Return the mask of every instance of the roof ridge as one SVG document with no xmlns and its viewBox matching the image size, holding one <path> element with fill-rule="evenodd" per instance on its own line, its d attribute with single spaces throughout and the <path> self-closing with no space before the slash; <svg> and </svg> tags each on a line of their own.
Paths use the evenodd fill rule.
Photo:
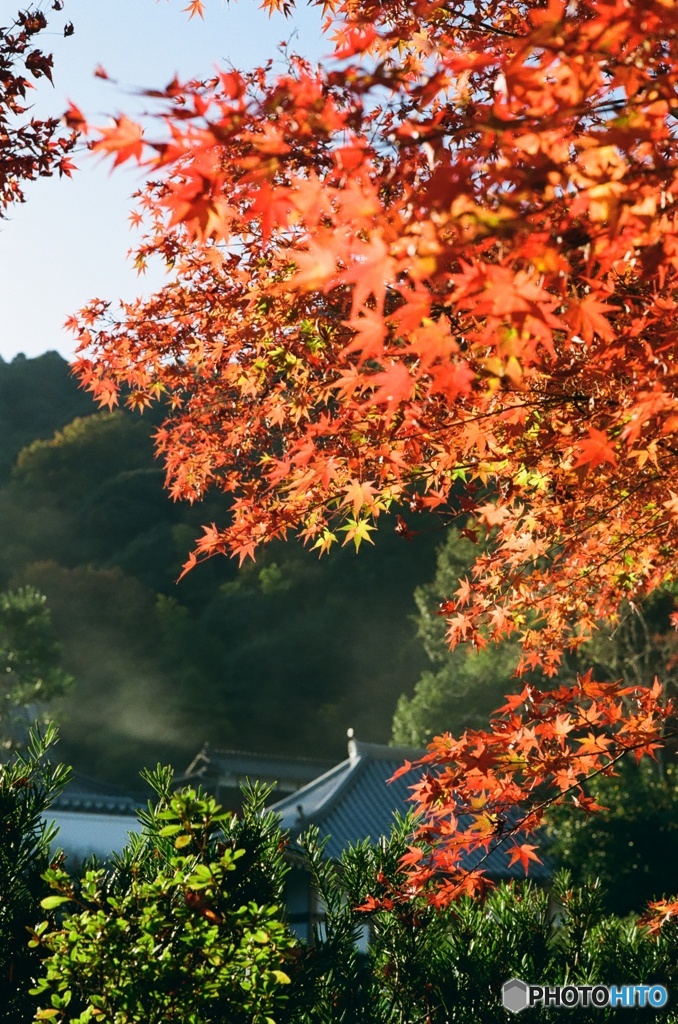
<svg viewBox="0 0 678 1024">
<path fill-rule="evenodd" d="M 320 804 L 316 806 L 311 814 L 301 814 L 301 820 L 304 826 L 311 824 L 325 816 L 349 787 L 349 782 L 354 781 L 358 774 L 362 774 L 361 763 L 365 764 L 364 759 L 355 759 L 347 758 L 333 768 L 304 785 L 297 791 L 269 806 L 267 810 L 277 813 L 281 813 L 287 808 L 303 806 L 304 795 L 310 794 L 330 780 L 334 774 L 341 776 L 333 789 Z"/>
<path fill-rule="evenodd" d="M 349 742 L 349 752 L 353 746 L 356 756 L 363 756 L 367 755 L 378 760 L 395 760 L 399 759 L 415 761 L 420 759 L 427 753 L 427 749 L 407 746 L 379 744 L 364 741 L 351 738 Z"/>
<path fill-rule="evenodd" d="M 298 805 L 305 792 L 312 791 L 327 783 L 333 775 L 339 775 L 346 771 L 350 766 L 350 759 L 347 758 L 327 771 L 308 782 L 298 789 L 283 797 L 267 807 L 267 809 L 280 814 L 284 809 Z M 341 786 L 341 782 L 338 782 L 337 787 Z"/>
<path fill-rule="evenodd" d="M 308 793 L 328 780 L 332 774 L 343 772 L 344 776 L 326 797 L 316 806 L 311 814 L 303 814 L 300 823 L 303 827 L 299 831 L 312 824 L 318 824 L 329 814 L 335 806 L 357 783 L 371 760 L 399 759 L 401 752 L 406 750 L 413 754 L 421 755 L 422 751 L 416 751 L 412 748 L 395 748 L 384 745 L 365 743 L 351 738 L 349 742 L 349 757 L 328 772 L 302 787 L 294 793 L 267 808 L 277 813 L 279 808 L 289 808 L 295 804 L 303 806 L 304 791 Z"/>
<path fill-rule="evenodd" d="M 64 793 L 78 792 L 85 793 L 89 796 L 107 797 L 135 801 L 142 800 L 145 805 L 151 793 L 150 788 L 144 789 L 132 789 L 120 783 L 114 782 L 90 775 L 78 769 L 74 769 L 63 790 Z"/>
<path fill-rule="evenodd" d="M 356 785 L 359 778 L 364 772 L 368 758 L 358 753 L 357 757 L 349 757 L 343 764 L 347 765 L 345 776 L 320 805 L 314 814 L 308 818 L 304 817 L 304 823 L 312 824 L 329 814 L 337 802 Z"/>
<path fill-rule="evenodd" d="M 283 754 L 267 753 L 259 751 L 252 751 L 236 749 L 210 748 L 201 752 L 208 757 L 229 755 L 249 757 L 264 760 L 286 761 L 294 763 L 324 764 L 333 763 L 333 759 L 329 758 L 323 758 Z"/>
</svg>

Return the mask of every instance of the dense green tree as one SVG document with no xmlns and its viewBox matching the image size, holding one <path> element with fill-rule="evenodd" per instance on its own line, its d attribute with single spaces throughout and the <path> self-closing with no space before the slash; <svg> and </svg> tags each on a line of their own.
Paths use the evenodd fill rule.
<svg viewBox="0 0 678 1024">
<path fill-rule="evenodd" d="M 33 587 L 28 586 L 0 593 L 0 739 L 4 745 L 14 745 L 25 739 L 28 723 L 37 717 L 54 714 L 54 702 L 65 695 L 73 683 L 73 679 L 62 665 L 62 649 L 56 638 L 46 597 Z"/>
<path fill-rule="evenodd" d="M 162 633 L 155 614 L 156 597 L 138 582 L 115 568 L 105 569 L 91 566 L 64 567 L 53 561 L 27 566 L 22 577 L 45 593 L 52 604 L 54 625 L 62 643 L 64 663 L 77 681 L 63 702 L 61 734 L 64 757 L 89 773 L 132 785 L 147 759 L 176 755 L 181 762 L 187 761 L 203 741 L 202 729 L 196 727 L 204 691 L 196 690 L 192 696 L 178 692 L 172 667 L 165 662 L 162 646 Z"/>
<path fill-rule="evenodd" d="M 348 548 L 334 552 L 322 562 L 313 554 L 281 543 L 262 553 L 256 563 L 246 563 L 235 579 L 222 585 L 199 617 L 205 634 L 225 638 L 219 654 L 222 669 L 220 676 L 238 732 L 256 742 L 254 729 L 259 731 L 269 749 L 290 750 L 290 739 L 309 753 L 344 756 L 345 730 L 351 724 L 361 736 L 377 741 L 387 741 L 389 725 L 398 694 L 425 664 L 410 617 L 411 593 L 406 586 L 425 576 L 432 559 L 434 533 L 422 539 L 420 546 L 410 545 L 393 531 L 386 533 L 379 549 L 361 550 L 359 558 Z M 258 697 L 256 718 L 252 718 L 251 685 L 255 679 Z"/>
<path fill-rule="evenodd" d="M 450 529 L 438 549 L 436 570 L 433 580 L 415 589 L 415 601 L 418 609 L 417 631 L 431 666 L 422 673 L 411 694 L 403 693 L 398 700 L 392 724 L 392 736 L 395 743 L 409 745 L 424 745 L 435 735 L 445 731 L 460 732 L 467 728 L 478 728 L 486 724 L 488 715 L 502 703 L 502 697 L 517 687 L 514 674 L 519 658 L 518 647 L 506 642 L 499 646 L 493 644 L 481 650 L 474 650 L 462 645 L 451 652 L 445 638 L 446 626 L 445 616 L 440 614 L 441 603 L 455 593 L 462 578 L 466 577 L 477 554 L 477 546 L 457 529 Z"/>
<path fill-rule="evenodd" d="M 135 532 L 126 524 L 120 508 L 108 509 L 111 514 L 107 522 L 105 514 L 96 515 L 99 488 L 128 473 L 154 469 L 147 423 L 121 414 L 100 413 L 69 422 L 51 438 L 35 440 L 19 452 L 10 479 L 0 493 L 0 508 L 7 530 L 0 554 L 0 569 L 7 578 L 26 563 L 42 560 L 56 560 L 68 567 L 96 561 L 100 563 L 115 551 L 113 543 L 122 533 L 124 537 Z M 89 519 L 95 516 L 96 528 L 90 527 Z M 161 491 L 161 479 L 156 485 Z"/>
<path fill-rule="evenodd" d="M 592 638 L 574 658 L 571 654 L 566 662 L 565 672 L 571 674 L 578 668 L 583 671 L 593 666 L 594 676 L 600 680 L 623 679 L 628 686 L 651 685 L 656 677 L 663 684 L 667 696 L 676 696 L 675 668 L 678 663 L 678 635 L 670 619 L 675 607 L 676 587 L 667 586 L 654 592 L 641 603 L 626 602 L 612 621 L 599 623 L 599 628 Z"/>
<path fill-rule="evenodd" d="M 87 501 L 94 490 L 119 474 L 146 468 L 154 462 L 147 423 L 118 412 L 100 414 L 74 419 L 48 440 L 36 440 L 21 450 L 17 458 L 12 477 L 25 488 L 43 491 L 61 505 L 68 507 Z"/>
<path fill-rule="evenodd" d="M 487 723 L 488 715 L 502 703 L 502 697 L 516 687 L 513 675 L 519 656 L 512 645 L 505 644 L 497 649 L 489 648 L 479 651 L 461 651 L 451 654 L 448 660 L 435 671 L 425 670 L 418 679 L 413 695 L 402 694 L 398 699 L 392 725 L 392 741 L 399 745 L 424 746 L 436 735 L 448 731 L 456 734 L 468 728 L 478 728 Z"/>
<path fill-rule="evenodd" d="M 10 478 L 0 488 L 0 512 L 5 528 L 0 544 L 0 585 L 15 587 L 30 584 L 44 590 L 55 609 L 55 625 L 69 670 L 79 681 L 66 707 L 62 741 L 68 758 L 93 772 L 133 782 L 138 768 L 150 756 L 181 763 L 204 743 L 343 757 L 347 725 L 368 739 L 387 740 L 396 698 L 426 666 L 411 618 L 413 589 L 432 575 L 434 550 L 441 535 L 439 522 L 431 519 L 411 541 L 395 530 L 397 518 L 384 519 L 384 537 L 376 549 L 365 545 L 358 559 L 351 545 L 319 561 L 316 553 L 280 542 L 240 568 L 232 560 L 213 560 L 177 583 L 183 561 L 205 520 L 217 515 L 218 496 L 199 507 L 169 500 L 163 489 L 163 475 L 152 453 L 153 420 L 118 410 L 61 423 L 55 435 L 36 438 L 19 452 Z M 36 360 L 22 360 L 21 365 L 28 381 Z M 68 381 L 65 366 L 54 368 Z"/>
<path fill-rule="evenodd" d="M 571 870 L 576 881 L 582 884 L 595 877 L 601 878 L 607 910 L 621 915 L 640 911 L 649 900 L 667 897 L 675 892 L 678 857 L 678 772 L 674 764 L 625 762 L 618 765 L 618 774 L 607 778 L 599 777 L 589 783 L 586 790 L 604 810 L 589 816 L 573 814 L 571 806 L 553 807 L 549 813 L 550 855 L 559 863 Z"/>
</svg>

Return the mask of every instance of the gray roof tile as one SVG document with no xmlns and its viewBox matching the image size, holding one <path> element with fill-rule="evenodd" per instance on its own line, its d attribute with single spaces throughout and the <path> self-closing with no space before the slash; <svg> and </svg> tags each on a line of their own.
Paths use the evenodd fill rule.
<svg viewBox="0 0 678 1024">
<path fill-rule="evenodd" d="M 423 750 L 390 747 L 351 740 L 347 759 L 294 793 L 269 807 L 281 817 L 281 825 L 295 839 L 313 823 L 318 826 L 321 839 L 326 838 L 325 854 L 332 859 L 337 859 L 349 844 L 368 839 L 375 843 L 389 835 L 395 814 L 405 815 L 411 807 L 409 800 L 411 788 L 423 774 L 423 769 L 414 769 L 389 784 L 388 780 L 406 760 L 414 761 L 423 755 Z M 523 878 L 524 873 L 519 863 L 508 867 L 508 859 L 503 849 L 496 849 L 484 861 L 483 868 L 489 876 L 497 878 Z M 534 864 L 529 877 L 543 881 L 552 874 L 547 863 L 542 866 Z M 482 853 L 466 854 L 465 866 L 468 871 L 481 859 Z"/>
</svg>

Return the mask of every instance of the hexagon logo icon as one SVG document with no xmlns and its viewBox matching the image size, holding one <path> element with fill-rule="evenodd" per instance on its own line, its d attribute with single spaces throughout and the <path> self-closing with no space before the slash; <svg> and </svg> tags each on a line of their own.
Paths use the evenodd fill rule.
<svg viewBox="0 0 678 1024">
<path fill-rule="evenodd" d="M 518 979 L 514 978 L 506 982 L 502 987 L 502 1001 L 504 1008 L 513 1013 L 517 1013 L 528 1007 L 528 988 L 527 984 Z"/>
</svg>

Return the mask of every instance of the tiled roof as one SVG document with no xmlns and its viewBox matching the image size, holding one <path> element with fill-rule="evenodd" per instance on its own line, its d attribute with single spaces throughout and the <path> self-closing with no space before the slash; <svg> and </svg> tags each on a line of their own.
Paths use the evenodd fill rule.
<svg viewBox="0 0 678 1024">
<path fill-rule="evenodd" d="M 143 794 L 134 794 L 114 785 L 90 778 L 76 771 L 63 790 L 52 803 L 51 808 L 56 811 L 71 811 L 129 816 L 135 816 L 138 807 L 146 805 L 147 799 Z"/>
<path fill-rule="evenodd" d="M 269 807 L 281 817 L 281 825 L 295 839 L 312 824 L 318 825 L 321 840 L 327 837 L 325 855 L 336 860 L 348 845 L 366 839 L 376 842 L 383 836 L 388 836 L 396 811 L 404 816 L 410 808 L 410 788 L 421 776 L 423 769 L 414 769 L 388 784 L 388 780 L 406 759 L 412 761 L 422 756 L 422 750 L 365 743 L 351 739 L 349 743 L 349 758 L 295 792 Z M 495 878 L 523 878 L 524 873 L 518 863 L 509 868 L 505 852 L 498 850 L 484 860 L 483 868 L 488 875 Z M 534 865 L 529 876 L 540 882 L 550 876 L 548 865 Z M 464 867 L 469 871 L 484 853 L 468 854 Z"/>
<path fill-rule="evenodd" d="M 177 781 L 189 782 L 195 779 L 222 777 L 250 778 L 253 782 L 259 779 L 263 781 L 275 780 L 279 782 L 283 780 L 302 784 L 311 780 L 332 766 L 329 760 L 271 755 L 245 751 L 213 749 L 206 747 L 196 756 L 184 775 Z"/>
</svg>

